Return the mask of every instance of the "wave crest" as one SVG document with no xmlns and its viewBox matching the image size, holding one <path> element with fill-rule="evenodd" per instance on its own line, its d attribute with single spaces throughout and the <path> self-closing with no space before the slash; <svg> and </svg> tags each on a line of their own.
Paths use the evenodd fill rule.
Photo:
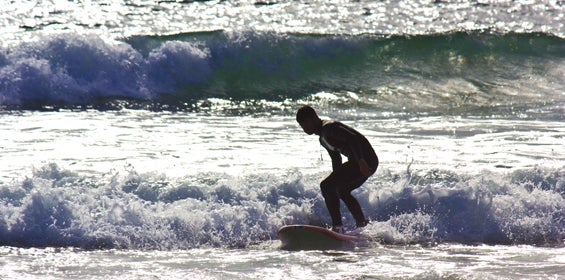
<svg viewBox="0 0 565 280">
<path fill-rule="evenodd" d="M 121 41 L 105 41 L 95 36 L 84 36 L 70 33 L 40 38 L 38 42 L 24 43 L 0 51 L 0 104 L 3 108 L 32 109 L 50 107 L 95 107 L 103 109 L 106 104 L 120 100 L 127 100 L 133 103 L 168 104 L 191 109 L 203 100 L 218 98 L 239 102 L 238 106 L 253 107 L 256 100 L 277 101 L 300 100 L 321 92 L 341 93 L 352 92 L 361 97 L 346 103 L 389 111 L 469 111 L 501 107 L 513 109 L 533 104 L 542 105 L 564 102 L 558 93 L 563 91 L 561 85 L 563 53 L 563 39 L 544 34 L 495 34 L 483 32 L 391 37 L 363 35 L 305 35 L 249 32 L 207 32 L 180 34 L 169 36 L 141 36 L 128 38 Z"/>
</svg>

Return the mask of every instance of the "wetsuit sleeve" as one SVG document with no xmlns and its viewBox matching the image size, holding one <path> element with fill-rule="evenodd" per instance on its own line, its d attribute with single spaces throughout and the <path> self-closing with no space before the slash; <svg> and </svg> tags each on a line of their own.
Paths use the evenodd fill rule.
<svg viewBox="0 0 565 280">
<path fill-rule="evenodd" d="M 336 138 L 339 142 L 344 143 L 348 148 L 351 153 L 351 157 L 353 158 L 354 162 L 358 162 L 361 159 L 363 159 L 363 152 L 362 143 L 357 131 L 351 131 L 352 129 L 342 124 L 339 125 L 336 125 L 331 133 L 332 137 Z"/>
<path fill-rule="evenodd" d="M 326 149 L 328 152 L 331 158 L 332 162 L 332 169 L 335 170 L 342 164 L 342 158 L 340 153 L 336 151 L 332 151 L 328 149 Z"/>
</svg>

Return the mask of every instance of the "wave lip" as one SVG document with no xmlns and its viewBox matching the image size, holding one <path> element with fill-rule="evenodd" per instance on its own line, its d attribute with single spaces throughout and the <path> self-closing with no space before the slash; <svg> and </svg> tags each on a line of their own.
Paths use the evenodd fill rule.
<svg viewBox="0 0 565 280">
<path fill-rule="evenodd" d="M 0 222 L 0 245 L 24 247 L 56 247 L 166 249 L 193 248 L 210 246 L 225 247 L 246 247 L 269 240 L 276 240 L 277 229 L 284 224 L 328 224 L 330 220 L 316 185 L 305 179 L 299 173 L 291 172 L 285 176 L 274 176 L 270 174 L 251 174 L 238 178 L 228 177 L 224 174 L 199 174 L 191 178 L 171 179 L 160 175 L 132 173 L 126 176 L 84 177 L 51 164 L 36 171 L 32 177 L 20 183 L 0 186 L 1 217 Z M 524 244 L 542 246 L 563 246 L 565 235 L 565 182 L 562 170 L 548 170 L 536 169 L 516 172 L 503 176 L 486 173 L 478 177 L 469 177 L 436 170 L 415 178 L 407 178 L 395 181 L 385 175 L 370 180 L 357 195 L 368 217 L 374 221 L 364 230 L 370 239 L 384 244 L 436 244 L 444 242 L 502 244 Z M 344 211 L 345 223 L 352 224 L 353 220 Z"/>
<path fill-rule="evenodd" d="M 4 62 L 0 69 L 0 86 L 3 90 L 0 96 L 0 104 L 7 105 L 23 105 L 23 107 L 35 105 L 66 104 L 88 104 L 100 99 L 118 96 L 128 96 L 134 98 L 147 98 L 146 93 L 138 86 L 141 63 L 141 55 L 125 45 L 112 45 L 95 36 L 82 36 L 65 34 L 42 40 L 39 42 L 21 45 L 14 51 L 4 55 Z"/>
</svg>

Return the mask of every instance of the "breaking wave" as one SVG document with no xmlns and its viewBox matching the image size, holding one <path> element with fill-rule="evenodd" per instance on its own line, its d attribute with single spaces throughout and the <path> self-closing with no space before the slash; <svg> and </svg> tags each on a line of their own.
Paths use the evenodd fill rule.
<svg viewBox="0 0 565 280">
<path fill-rule="evenodd" d="M 0 184 L 0 245 L 27 247 L 59 246 L 71 246 L 83 248 L 112 248 L 169 249 L 207 247 L 246 247 L 263 242 L 277 239 L 277 229 L 284 224 L 302 223 L 324 225 L 330 221 L 317 185 L 322 174 L 314 176 L 320 178 L 305 178 L 298 171 L 288 170 L 287 174 L 248 174 L 237 177 L 214 173 L 205 173 L 183 178 L 168 178 L 163 175 L 130 173 L 83 176 L 51 164 L 36 170 L 32 176 L 21 181 Z M 371 222 L 364 233 L 377 242 L 389 244 L 435 244 L 444 242 L 562 246 L 565 238 L 565 178 L 563 169 L 551 170 L 536 168 L 503 174 L 484 172 L 479 177 L 438 170 L 394 174 L 383 172 L 374 177 L 355 193 Z M 344 210 L 345 224 L 354 224 L 349 212 Z"/>
<path fill-rule="evenodd" d="M 199 101 L 217 98 L 236 102 L 302 100 L 322 91 L 338 94 L 353 92 L 360 98 L 346 100 L 350 106 L 356 104 L 391 111 L 464 111 L 503 107 L 518 110 L 522 107 L 543 107 L 562 102 L 565 45 L 563 39 L 542 33 L 524 34 L 496 34 L 485 31 L 431 35 L 404 36 L 352 35 L 308 35 L 248 32 L 214 32 L 177 34 L 169 36 L 136 36 L 117 41 L 108 41 L 96 36 L 67 33 L 38 38 L 34 41 L 0 49 L 0 109 L 38 109 L 68 107 L 111 109 L 122 104 L 151 104 L 161 109 L 171 107 L 189 109 L 199 106 Z M 253 108 L 253 102 L 244 104 Z"/>
</svg>

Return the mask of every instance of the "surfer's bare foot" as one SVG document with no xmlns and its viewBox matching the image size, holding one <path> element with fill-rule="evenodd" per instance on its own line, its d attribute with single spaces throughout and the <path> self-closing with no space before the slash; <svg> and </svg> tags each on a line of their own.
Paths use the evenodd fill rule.
<svg viewBox="0 0 565 280">
<path fill-rule="evenodd" d="M 361 222 L 357 222 L 356 225 L 356 227 L 359 228 L 365 227 L 368 223 L 368 222 L 369 221 L 365 220 Z"/>
<path fill-rule="evenodd" d="M 332 226 L 332 231 L 343 234 L 344 232 L 345 234 L 345 231 L 343 227 L 344 226 Z"/>
</svg>

